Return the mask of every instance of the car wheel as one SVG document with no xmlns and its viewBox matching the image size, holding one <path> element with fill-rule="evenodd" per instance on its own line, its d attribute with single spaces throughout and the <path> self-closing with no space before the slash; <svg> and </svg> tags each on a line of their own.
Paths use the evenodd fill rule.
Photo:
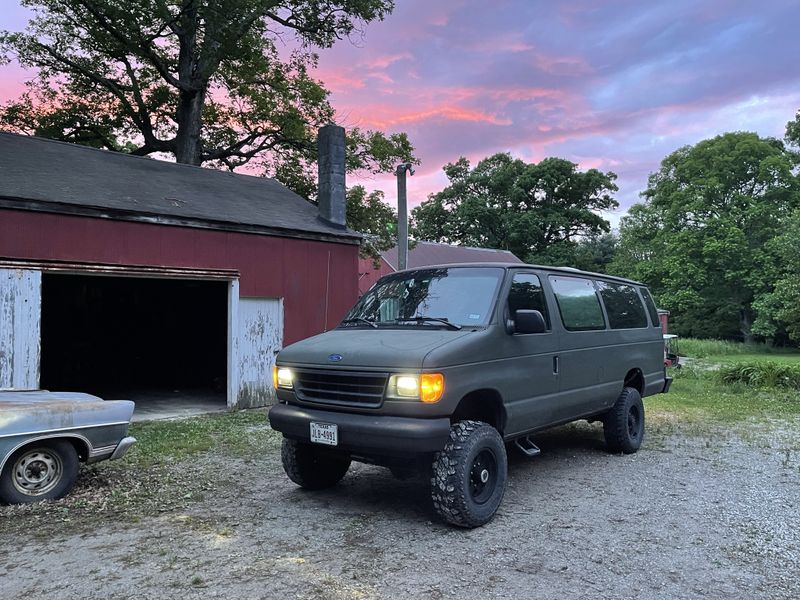
<svg viewBox="0 0 800 600">
<path fill-rule="evenodd" d="M 48 440 L 34 443 L 17 451 L 8 459 L 0 476 L 0 501 L 11 504 L 20 504 L 60 498 L 67 494 L 76 481 L 79 467 L 79 459 L 73 444 L 63 440 Z"/>
<path fill-rule="evenodd" d="M 351 461 L 349 456 L 309 444 L 290 439 L 284 438 L 282 443 L 281 452 L 282 464 L 287 475 L 293 482 L 306 489 L 317 490 L 331 487 L 340 481 L 348 471 Z"/>
<path fill-rule="evenodd" d="M 636 389 L 625 386 L 616 402 L 603 418 L 605 438 L 608 450 L 613 453 L 635 453 L 640 447 L 644 438 L 645 426 L 645 415 L 644 406 L 640 394 Z"/>
<path fill-rule="evenodd" d="M 487 423 L 466 420 L 456 423 L 451 427 L 450 436 L 443 450 L 437 453 L 433 463 L 433 472 L 431 482 L 433 504 L 436 511 L 447 522 L 461 527 L 472 528 L 482 526 L 493 518 L 504 496 L 507 477 L 507 457 L 504 442 L 496 429 Z"/>
</svg>

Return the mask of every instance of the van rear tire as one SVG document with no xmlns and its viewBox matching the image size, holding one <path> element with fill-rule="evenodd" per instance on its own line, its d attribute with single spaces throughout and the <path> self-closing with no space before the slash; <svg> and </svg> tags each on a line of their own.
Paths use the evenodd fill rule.
<svg viewBox="0 0 800 600">
<path fill-rule="evenodd" d="M 609 452 L 630 454 L 636 452 L 640 447 L 644 438 L 645 426 L 645 414 L 644 407 L 640 393 L 635 388 L 625 387 L 613 406 L 603 418 L 605 439 Z"/>
</svg>

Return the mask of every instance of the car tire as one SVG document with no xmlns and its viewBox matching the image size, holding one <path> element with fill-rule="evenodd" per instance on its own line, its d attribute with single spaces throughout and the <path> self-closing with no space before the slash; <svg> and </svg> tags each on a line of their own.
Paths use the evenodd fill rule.
<svg viewBox="0 0 800 600">
<path fill-rule="evenodd" d="M 79 457 L 73 445 L 66 440 L 48 440 L 33 443 L 16 451 L 7 461 L 0 476 L 0 501 L 9 504 L 24 504 L 61 498 L 69 492 L 76 482 L 79 468 Z"/>
<path fill-rule="evenodd" d="M 645 426 L 645 414 L 644 407 L 640 393 L 635 388 L 625 387 L 613 406 L 603 418 L 605 439 L 609 452 L 630 454 L 636 452 L 640 447 L 644 438 Z"/>
<path fill-rule="evenodd" d="M 284 437 L 281 449 L 281 456 L 283 467 L 288 477 L 295 483 L 305 489 L 312 490 L 318 490 L 331 487 L 342 479 L 350 467 L 351 461 L 349 456 L 330 450 Z"/>
<path fill-rule="evenodd" d="M 443 520 L 454 525 L 467 528 L 475 528 L 488 523 L 494 516 L 504 496 L 507 478 L 507 456 L 503 439 L 495 428 L 484 422 L 465 420 L 452 425 L 449 438 L 443 450 L 437 453 L 432 466 L 431 491 L 434 508 Z"/>
</svg>

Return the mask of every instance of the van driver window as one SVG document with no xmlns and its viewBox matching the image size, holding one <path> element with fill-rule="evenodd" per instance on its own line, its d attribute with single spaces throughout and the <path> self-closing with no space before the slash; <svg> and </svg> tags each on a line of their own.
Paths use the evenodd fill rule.
<svg viewBox="0 0 800 600">
<path fill-rule="evenodd" d="M 595 289 L 594 284 L 591 280 L 572 277 L 551 277 L 550 280 L 559 308 L 563 325 L 567 330 L 572 331 L 600 330 L 605 329 L 605 323 L 600 302 Z"/>
<path fill-rule="evenodd" d="M 511 319 L 514 319 L 517 310 L 521 309 L 528 310 L 538 310 L 543 316 L 548 329 L 550 326 L 549 316 L 547 311 L 546 304 L 540 280 L 537 275 L 526 273 L 517 273 L 514 276 L 508 298 L 508 305 Z"/>
</svg>

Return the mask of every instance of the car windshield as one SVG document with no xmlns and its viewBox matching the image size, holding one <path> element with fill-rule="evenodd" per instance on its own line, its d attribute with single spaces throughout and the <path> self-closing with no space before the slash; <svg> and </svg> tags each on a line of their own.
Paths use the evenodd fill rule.
<svg viewBox="0 0 800 600">
<path fill-rule="evenodd" d="M 486 268 L 454 267 L 449 268 L 426 269 L 389 275 L 379 280 L 356 304 L 342 322 L 342 327 L 373 326 L 380 324 L 390 324 L 400 326 L 437 326 L 441 327 L 486 325 L 496 293 L 502 279 L 503 268 Z"/>
</svg>

